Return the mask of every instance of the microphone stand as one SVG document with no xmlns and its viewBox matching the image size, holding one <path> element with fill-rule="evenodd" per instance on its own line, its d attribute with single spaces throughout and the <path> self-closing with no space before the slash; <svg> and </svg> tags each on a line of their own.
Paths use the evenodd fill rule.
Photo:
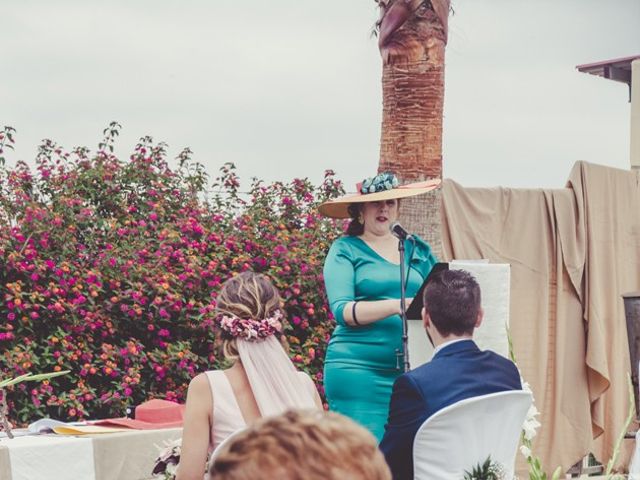
<svg viewBox="0 0 640 480">
<path fill-rule="evenodd" d="M 400 313 L 402 321 L 402 352 L 396 351 L 398 368 L 399 367 L 400 357 L 402 357 L 403 365 L 403 371 L 408 372 L 410 368 L 408 346 L 408 323 L 406 313 L 406 286 L 405 265 L 405 243 L 404 239 L 399 239 L 398 243 L 398 247 L 400 263 L 400 294 Z"/>
</svg>

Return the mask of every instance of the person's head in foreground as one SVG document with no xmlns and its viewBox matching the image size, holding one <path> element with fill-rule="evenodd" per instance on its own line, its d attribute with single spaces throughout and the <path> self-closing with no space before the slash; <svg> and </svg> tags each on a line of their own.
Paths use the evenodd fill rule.
<svg viewBox="0 0 640 480">
<path fill-rule="evenodd" d="M 210 467 L 209 472 L 212 480 L 387 480 L 391 480 L 391 474 L 373 436 L 365 429 L 346 417 L 331 412 L 299 410 L 287 412 L 281 415 L 264 419 L 238 434 L 225 445 Z"/>
<path fill-rule="evenodd" d="M 425 288 L 423 296 L 424 306 L 422 313 L 424 327 L 432 342 L 436 346 L 444 342 L 458 338 L 472 337 L 474 329 L 480 326 L 483 316 L 483 311 L 481 307 L 481 298 L 480 287 L 472 275 L 464 270 L 444 270 L 435 274 Z"/>
</svg>

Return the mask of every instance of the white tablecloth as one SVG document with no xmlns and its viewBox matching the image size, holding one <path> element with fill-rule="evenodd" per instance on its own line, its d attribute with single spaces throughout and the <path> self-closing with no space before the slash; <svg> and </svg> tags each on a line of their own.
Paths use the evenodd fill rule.
<svg viewBox="0 0 640 480">
<path fill-rule="evenodd" d="M 85 436 L 59 436 L 55 435 L 37 436 L 23 436 L 12 439 L 0 438 L 0 480 L 150 480 L 154 461 L 158 454 L 158 446 L 163 446 L 165 441 L 172 441 L 181 437 L 181 429 L 144 430 L 135 430 L 119 433 Z"/>
</svg>

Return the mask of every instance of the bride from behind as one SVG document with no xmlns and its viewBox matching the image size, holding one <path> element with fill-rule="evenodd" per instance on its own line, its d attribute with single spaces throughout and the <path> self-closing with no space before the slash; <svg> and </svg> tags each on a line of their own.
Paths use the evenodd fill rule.
<svg viewBox="0 0 640 480">
<path fill-rule="evenodd" d="M 250 272 L 243 272 L 225 282 L 217 298 L 216 328 L 223 341 L 223 355 L 234 363 L 229 369 L 209 371 L 199 374 L 191 381 L 188 389 L 183 431 L 181 455 L 176 480 L 203 480 L 207 455 L 231 434 L 246 427 L 261 418 L 279 414 L 289 409 L 322 408 L 321 400 L 311 378 L 306 373 L 297 371 L 288 356 L 283 324 L 284 319 L 279 292 L 267 276 Z"/>
</svg>

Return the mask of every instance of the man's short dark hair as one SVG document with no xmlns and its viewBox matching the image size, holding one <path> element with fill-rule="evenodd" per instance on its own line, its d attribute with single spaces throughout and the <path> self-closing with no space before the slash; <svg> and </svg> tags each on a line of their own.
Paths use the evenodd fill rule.
<svg viewBox="0 0 640 480">
<path fill-rule="evenodd" d="M 425 308 L 432 322 L 442 336 L 446 337 L 452 334 L 459 336 L 473 333 L 474 328 L 481 305 L 480 287 L 475 279 L 470 273 L 463 270 L 444 270 L 435 274 L 426 286 L 423 297 Z"/>
</svg>

